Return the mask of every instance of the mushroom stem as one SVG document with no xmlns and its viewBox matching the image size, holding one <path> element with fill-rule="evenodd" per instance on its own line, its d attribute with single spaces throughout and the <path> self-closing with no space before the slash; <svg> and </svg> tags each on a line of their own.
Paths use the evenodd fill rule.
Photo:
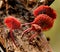
<svg viewBox="0 0 60 52">
<path fill-rule="evenodd" d="M 10 34 L 11 38 L 15 45 L 17 48 L 17 46 L 14 39 L 13 32 L 10 28 Z"/>
</svg>

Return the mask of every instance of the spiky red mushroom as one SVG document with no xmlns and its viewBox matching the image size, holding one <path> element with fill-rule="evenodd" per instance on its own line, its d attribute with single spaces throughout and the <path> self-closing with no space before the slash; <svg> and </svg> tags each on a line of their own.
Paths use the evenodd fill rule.
<svg viewBox="0 0 60 52">
<path fill-rule="evenodd" d="M 47 15 L 43 14 L 41 14 L 37 16 L 32 23 L 32 24 L 36 24 L 40 26 L 41 26 L 42 30 L 46 31 L 47 30 L 48 30 L 53 26 L 54 20 Z"/>
<path fill-rule="evenodd" d="M 11 16 L 9 16 L 5 18 L 4 21 L 5 25 L 10 29 L 10 35 L 15 45 L 17 46 L 14 39 L 13 34 L 13 30 L 15 29 L 19 29 L 21 25 L 20 21 L 18 21 L 15 17 Z"/>
<path fill-rule="evenodd" d="M 35 18 L 33 22 L 29 23 L 26 24 L 31 24 L 31 28 L 26 29 L 22 34 L 23 36 L 23 34 L 28 32 L 32 30 L 38 31 L 39 30 L 43 30 L 44 31 L 48 30 L 53 26 L 54 20 L 47 15 L 45 14 L 41 14 L 39 15 Z"/>
<path fill-rule="evenodd" d="M 4 22 L 9 29 L 16 29 L 20 28 L 21 24 L 19 20 L 18 21 L 15 17 L 11 16 L 9 16 L 5 18 L 4 21 Z"/>
<path fill-rule="evenodd" d="M 50 7 L 46 5 L 42 5 L 38 7 L 33 11 L 34 16 L 38 16 L 40 14 L 45 14 L 49 16 L 53 19 L 56 19 L 56 11 Z"/>
</svg>

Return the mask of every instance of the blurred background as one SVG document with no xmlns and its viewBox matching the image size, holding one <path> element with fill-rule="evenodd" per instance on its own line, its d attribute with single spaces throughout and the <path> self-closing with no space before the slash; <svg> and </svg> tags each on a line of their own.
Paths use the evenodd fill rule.
<svg viewBox="0 0 60 52">
<path fill-rule="evenodd" d="M 50 44 L 53 49 L 53 52 L 60 52 L 60 0 L 55 0 L 53 4 L 50 6 L 55 9 L 57 13 L 57 19 L 56 19 L 54 24 L 52 28 L 48 31 L 44 32 L 48 38 L 49 36 L 51 40 L 50 39 Z"/>
</svg>

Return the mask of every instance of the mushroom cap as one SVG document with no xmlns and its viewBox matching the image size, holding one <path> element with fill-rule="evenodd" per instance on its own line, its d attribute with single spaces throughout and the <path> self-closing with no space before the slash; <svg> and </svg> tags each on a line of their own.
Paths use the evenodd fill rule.
<svg viewBox="0 0 60 52">
<path fill-rule="evenodd" d="M 12 16 L 9 16 L 5 18 L 4 21 L 4 22 L 8 28 L 13 29 L 19 29 L 21 25 L 21 24 L 19 20 Z"/>
<path fill-rule="evenodd" d="M 40 14 L 45 14 L 49 16 L 53 19 L 56 19 L 56 11 L 52 8 L 46 5 L 42 5 L 38 7 L 33 11 L 34 16 L 38 16 Z"/>
<path fill-rule="evenodd" d="M 37 16 L 32 23 L 32 24 L 36 24 L 40 26 L 42 30 L 46 31 L 47 30 L 48 30 L 53 26 L 54 20 L 47 15 L 45 14 L 41 14 Z"/>
</svg>

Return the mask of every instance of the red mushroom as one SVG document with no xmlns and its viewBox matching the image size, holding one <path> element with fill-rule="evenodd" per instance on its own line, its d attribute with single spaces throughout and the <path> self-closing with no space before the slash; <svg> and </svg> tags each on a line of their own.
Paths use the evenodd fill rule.
<svg viewBox="0 0 60 52">
<path fill-rule="evenodd" d="M 50 7 L 46 5 L 42 5 L 38 7 L 33 11 L 34 16 L 38 16 L 40 14 L 45 14 L 49 16 L 53 19 L 56 19 L 56 11 Z"/>
<path fill-rule="evenodd" d="M 45 31 L 49 30 L 53 25 L 54 21 L 54 20 L 47 15 L 45 14 L 41 14 L 39 15 L 35 18 L 33 22 L 29 23 L 26 23 L 26 25 L 29 24 L 31 24 L 31 28 L 26 29 L 22 34 L 23 35 L 28 32 L 32 30 L 38 31 L 38 30 L 42 31 L 40 30 Z M 34 24 L 35 24 L 35 25 L 34 26 Z"/>
<path fill-rule="evenodd" d="M 41 14 L 37 16 L 31 24 L 36 24 L 40 26 L 41 26 L 42 30 L 44 31 L 48 30 L 53 26 L 54 20 L 47 15 L 43 14 Z"/>
<path fill-rule="evenodd" d="M 21 25 L 21 22 L 16 19 L 16 18 L 12 16 L 9 16 L 5 18 L 4 21 L 5 25 L 10 29 L 10 35 L 15 45 L 17 46 L 14 39 L 13 34 L 12 34 L 14 29 L 19 29 Z"/>
</svg>

